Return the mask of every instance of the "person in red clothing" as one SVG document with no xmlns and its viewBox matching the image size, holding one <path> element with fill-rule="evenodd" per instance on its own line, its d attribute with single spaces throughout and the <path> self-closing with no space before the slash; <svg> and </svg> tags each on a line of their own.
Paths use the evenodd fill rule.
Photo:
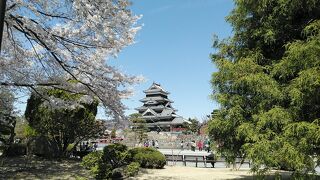
<svg viewBox="0 0 320 180">
<path fill-rule="evenodd" d="M 202 151 L 203 147 L 203 144 L 201 140 L 199 140 L 197 144 L 199 151 Z"/>
</svg>

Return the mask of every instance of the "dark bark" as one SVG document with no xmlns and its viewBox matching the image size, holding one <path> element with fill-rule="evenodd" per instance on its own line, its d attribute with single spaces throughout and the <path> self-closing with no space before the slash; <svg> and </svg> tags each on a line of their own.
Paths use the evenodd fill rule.
<svg viewBox="0 0 320 180">
<path fill-rule="evenodd" d="M 4 22 L 6 7 L 6 0 L 0 0 L 0 54 L 1 52 L 1 48 L 3 32 Z"/>
</svg>

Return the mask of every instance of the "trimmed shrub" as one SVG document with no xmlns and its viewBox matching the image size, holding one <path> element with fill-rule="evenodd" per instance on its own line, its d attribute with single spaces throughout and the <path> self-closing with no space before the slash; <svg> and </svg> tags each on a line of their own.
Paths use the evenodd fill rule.
<svg viewBox="0 0 320 180">
<path fill-rule="evenodd" d="M 151 148 L 141 147 L 137 147 L 139 148 L 134 148 L 129 150 L 128 153 L 129 154 L 128 157 L 130 161 L 137 162 L 139 163 L 141 167 L 146 168 L 159 168 L 157 169 L 163 168 L 166 163 L 166 161 L 165 157 L 162 153 L 155 149 Z"/>
<path fill-rule="evenodd" d="M 26 152 L 27 148 L 26 144 L 15 143 L 13 144 L 12 144 L 7 148 L 4 150 L 3 154 L 6 156 L 14 157 L 15 156 L 21 156 L 26 155 Z"/>
<path fill-rule="evenodd" d="M 104 148 L 103 150 L 102 161 L 105 163 L 112 165 L 113 168 L 117 168 L 129 163 L 127 160 L 128 159 L 127 156 L 128 156 L 127 149 L 128 149 L 126 145 L 125 145 L 117 143 L 109 145 L 105 147 Z"/>
<path fill-rule="evenodd" d="M 133 176 L 137 174 L 139 170 L 140 164 L 138 163 L 143 162 L 145 167 L 154 168 L 162 168 L 165 163 L 164 157 L 161 153 L 154 149 L 149 148 L 145 148 L 137 149 L 139 148 L 132 149 L 128 151 L 126 146 L 122 144 L 112 144 L 104 147 L 103 151 L 92 152 L 84 157 L 82 160 L 81 165 L 87 169 L 90 169 L 91 173 L 95 176 L 96 179 L 121 179 L 125 176 Z M 138 162 L 131 162 L 136 161 Z"/>
<path fill-rule="evenodd" d="M 111 177 L 113 168 L 112 167 L 110 164 L 104 163 L 100 161 L 98 166 L 97 169 L 95 177 L 97 179 L 107 179 Z"/>
<path fill-rule="evenodd" d="M 128 176 L 134 176 L 139 172 L 140 164 L 137 162 L 132 162 L 126 167 L 125 172 L 125 174 Z"/>
<path fill-rule="evenodd" d="M 97 176 L 97 175 L 99 172 L 99 165 L 98 164 L 90 168 L 90 172 L 95 176 Z"/>
<path fill-rule="evenodd" d="M 102 156 L 102 152 L 100 151 L 94 151 L 96 152 L 92 152 L 87 155 L 83 157 L 81 164 L 81 165 L 87 169 L 90 169 L 98 165 L 98 163 L 100 160 Z"/>
<path fill-rule="evenodd" d="M 99 179 L 107 179 L 111 177 L 115 178 L 116 177 L 120 176 L 119 171 L 121 170 L 114 170 L 128 164 L 128 160 L 127 155 L 128 157 L 127 149 L 128 149 L 126 145 L 115 143 L 117 144 L 112 144 L 105 147 L 104 146 L 103 153 L 101 159 L 98 164 L 98 172 L 96 178 Z"/>
</svg>

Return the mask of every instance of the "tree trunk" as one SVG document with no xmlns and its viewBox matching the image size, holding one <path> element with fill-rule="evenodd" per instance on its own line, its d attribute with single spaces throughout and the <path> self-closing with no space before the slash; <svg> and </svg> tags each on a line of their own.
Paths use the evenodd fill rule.
<svg viewBox="0 0 320 180">
<path fill-rule="evenodd" d="M 3 33 L 4 21 L 5 16 L 6 4 L 6 0 L 0 0 L 0 55 L 1 53 L 1 45 Z"/>
</svg>

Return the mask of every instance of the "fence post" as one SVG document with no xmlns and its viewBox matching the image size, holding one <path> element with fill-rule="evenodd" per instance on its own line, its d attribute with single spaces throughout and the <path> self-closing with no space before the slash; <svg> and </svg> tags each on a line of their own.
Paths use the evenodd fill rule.
<svg viewBox="0 0 320 180">
<path fill-rule="evenodd" d="M 203 156 L 204 160 L 205 167 L 207 167 L 206 160 L 206 156 Z"/>
</svg>

